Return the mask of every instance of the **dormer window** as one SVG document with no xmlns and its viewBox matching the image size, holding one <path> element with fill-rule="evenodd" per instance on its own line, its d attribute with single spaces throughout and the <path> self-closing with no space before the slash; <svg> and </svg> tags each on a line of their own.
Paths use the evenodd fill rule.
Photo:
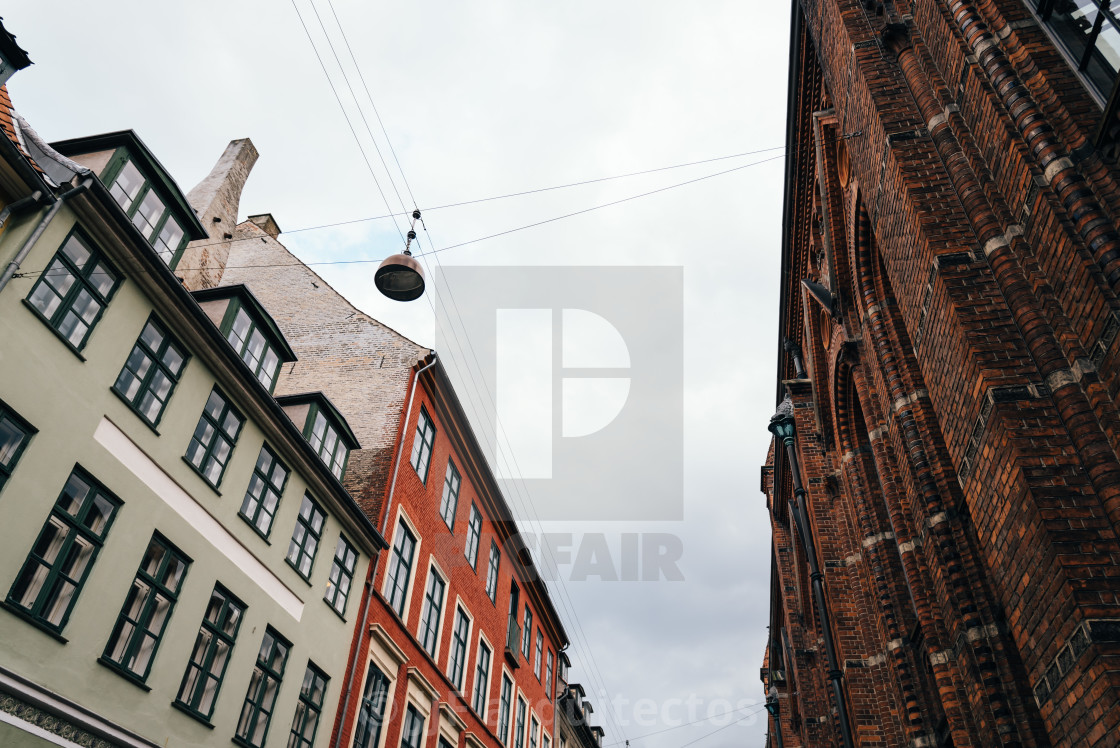
<svg viewBox="0 0 1120 748">
<path fill-rule="evenodd" d="M 264 386 L 272 391 L 279 370 L 280 360 L 273 348 L 268 343 L 264 334 L 243 306 L 239 307 L 235 313 L 226 338 Z"/>
<path fill-rule="evenodd" d="M 318 411 L 315 415 L 311 430 L 308 439 L 312 446 L 331 470 L 336 477 L 341 478 L 349 452 L 344 443 L 339 437 L 338 429 L 333 425 L 322 411 Z"/>
<path fill-rule="evenodd" d="M 208 234 L 173 180 L 133 132 L 125 131 L 71 140 L 51 144 L 57 151 L 95 172 L 131 222 L 170 269 L 175 268 L 188 241 L 208 238 Z"/>
<path fill-rule="evenodd" d="M 186 244 L 184 232 L 179 223 L 171 214 L 164 201 L 132 161 L 125 155 L 126 160 L 110 187 L 110 192 L 137 228 L 169 267 L 174 267 L 182 250 Z"/>
<path fill-rule="evenodd" d="M 274 390 L 282 363 L 295 361 L 296 357 L 275 322 L 260 303 L 244 284 L 196 291 L 193 295 L 210 318 L 218 324 L 220 330 L 235 351 L 252 373 L 270 392 Z"/>
<path fill-rule="evenodd" d="M 343 417 L 326 396 L 319 392 L 277 397 L 277 400 L 295 424 L 302 427 L 305 438 L 335 477 L 341 480 L 345 470 L 350 451 L 359 448 L 359 443 Z"/>
</svg>

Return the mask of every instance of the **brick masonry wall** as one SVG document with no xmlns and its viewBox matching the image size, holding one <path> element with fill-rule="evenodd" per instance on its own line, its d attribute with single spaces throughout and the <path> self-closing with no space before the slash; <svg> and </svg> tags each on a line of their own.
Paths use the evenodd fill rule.
<svg viewBox="0 0 1120 748">
<path fill-rule="evenodd" d="M 283 366 L 276 388 L 277 395 L 322 391 L 343 414 L 362 447 L 350 454 L 344 484 L 370 517 L 379 517 L 413 366 L 430 352 L 355 308 L 312 270 L 301 263 L 279 241 L 248 220 L 237 227 L 220 285 L 245 284 L 274 318 L 299 360 Z"/>
<path fill-rule="evenodd" d="M 848 706 L 859 745 L 902 744 L 1113 746 L 1120 744 L 1120 565 L 1118 479 L 1117 289 L 1105 245 L 1116 232 L 1117 172 L 1090 144 L 1099 110 L 1023 3 L 1014 0 L 865 3 L 849 0 L 805 0 L 787 188 L 787 264 L 781 334 L 801 343 L 810 381 L 785 386 L 797 404 L 798 441 L 816 546 L 824 569 L 835 638 L 846 659 L 875 665 L 845 672 Z M 790 535 L 772 506 L 781 625 L 795 639 L 813 631 L 802 601 L 791 598 L 798 569 L 779 540 Z M 820 710 L 826 664 L 797 657 L 791 669 L 799 683 L 818 682 L 819 692 L 782 694 Z M 839 298 L 840 312 L 831 318 L 800 290 L 805 276 L 820 282 Z M 788 723 L 803 745 L 828 745 L 838 737 Z M 794 377 L 791 358 L 779 363 L 779 378 Z M 772 504 L 789 499 L 779 484 Z"/>
</svg>

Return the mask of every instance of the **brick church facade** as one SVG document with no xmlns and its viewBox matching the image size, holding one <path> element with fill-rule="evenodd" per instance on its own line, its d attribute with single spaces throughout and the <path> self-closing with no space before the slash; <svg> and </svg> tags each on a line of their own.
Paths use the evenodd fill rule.
<svg viewBox="0 0 1120 748">
<path fill-rule="evenodd" d="M 1120 321 L 1120 172 L 1116 164 L 1116 26 L 1107 2 L 1047 0 L 793 0 L 778 363 L 773 445 L 761 475 L 772 529 L 770 627 L 761 679 L 767 694 L 769 746 L 1120 746 L 1120 369 Z"/>
</svg>

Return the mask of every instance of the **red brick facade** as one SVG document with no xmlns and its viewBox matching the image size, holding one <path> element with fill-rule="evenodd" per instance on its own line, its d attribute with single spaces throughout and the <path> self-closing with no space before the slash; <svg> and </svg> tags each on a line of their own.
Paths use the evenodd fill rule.
<svg viewBox="0 0 1120 748">
<path fill-rule="evenodd" d="M 500 748 L 549 748 L 554 745 L 555 725 L 554 704 L 560 652 L 568 643 L 560 619 L 519 540 L 515 523 L 439 363 L 420 373 L 404 433 L 399 466 L 394 464 L 379 523 L 392 547 L 404 527 L 416 539 L 402 617 L 393 608 L 387 579 L 392 563 L 390 549 L 380 557 L 368 605 L 368 625 L 358 648 L 354 695 L 335 731 L 342 731 L 340 745 L 350 745 L 361 706 L 361 689 L 370 665 L 393 667 L 379 747 L 400 745 L 406 705 L 427 706 L 417 693 L 430 687 L 431 704 L 424 748 L 437 748 L 441 736 L 453 746 Z M 446 583 L 434 657 L 422 646 L 422 621 L 428 577 L 434 570 Z M 451 678 L 452 638 L 456 612 L 461 607 L 470 619 L 461 692 Z M 531 611 L 530 658 L 506 649 L 513 584 L 519 592 L 515 623 L 521 628 L 526 607 Z M 410 460 L 422 412 L 436 428 L 425 482 Z M 440 513 L 448 460 L 454 463 L 461 479 L 452 530 Z M 482 712 L 474 709 L 480 641 L 492 652 Z M 500 691 L 504 674 L 512 683 L 509 724 L 504 732 L 499 729 Z M 393 663 L 377 657 L 379 642 L 367 631 L 379 627 L 400 651 Z M 474 567 L 465 554 L 473 507 L 482 519 Z M 500 552 L 494 601 L 486 594 L 492 543 Z M 527 704 L 521 743 L 515 739 L 517 700 Z M 538 634 L 541 638 L 539 668 L 536 656 Z M 529 734 L 535 719 L 537 735 Z"/>
<path fill-rule="evenodd" d="M 777 440 L 762 474 L 773 534 L 771 625 L 763 679 L 779 717 L 770 721 L 771 745 L 797 746 L 841 746 L 845 715 L 855 746 L 1120 746 L 1120 436 L 1118 346 L 1120 323 L 1120 252 L 1118 172 L 1094 143 L 1101 110 L 1023 0 L 862 2 L 858 0 L 794 0 L 780 338 L 797 344 L 779 352 L 778 399 L 792 399 L 800 473 L 795 482 L 783 443 Z M 795 484 L 802 485 L 812 553 L 807 555 L 791 512 Z M 813 554 L 823 575 L 824 609 L 814 598 L 809 566 Z M 837 672 L 830 673 L 828 646 L 835 648 Z"/>
</svg>

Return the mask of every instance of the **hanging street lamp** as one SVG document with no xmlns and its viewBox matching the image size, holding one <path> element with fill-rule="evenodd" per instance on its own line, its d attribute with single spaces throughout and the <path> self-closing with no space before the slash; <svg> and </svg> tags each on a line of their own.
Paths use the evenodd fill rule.
<svg viewBox="0 0 1120 748">
<path fill-rule="evenodd" d="M 412 224 L 407 235 L 406 246 L 402 252 L 391 256 L 382 261 L 375 273 L 374 281 L 377 288 L 387 298 L 397 301 L 411 301 L 421 297 L 425 289 L 425 279 L 421 264 L 411 256 L 410 247 L 412 241 L 416 239 L 415 225 L 421 214 L 419 210 L 414 210 L 412 214 Z"/>
</svg>

